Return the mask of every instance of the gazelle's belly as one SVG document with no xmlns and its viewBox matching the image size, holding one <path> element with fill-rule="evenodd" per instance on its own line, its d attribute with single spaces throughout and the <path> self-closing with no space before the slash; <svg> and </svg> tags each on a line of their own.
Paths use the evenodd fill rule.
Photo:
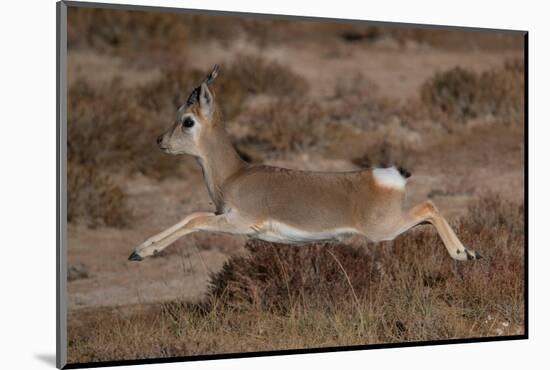
<svg viewBox="0 0 550 370">
<path fill-rule="evenodd" d="M 300 229 L 275 221 L 271 221 L 266 225 L 264 225 L 256 230 L 256 232 L 250 236 L 253 238 L 273 242 L 288 244 L 297 244 L 309 242 L 335 240 L 337 240 L 358 232 L 352 228 L 337 228 L 318 231 L 312 231 Z"/>
</svg>

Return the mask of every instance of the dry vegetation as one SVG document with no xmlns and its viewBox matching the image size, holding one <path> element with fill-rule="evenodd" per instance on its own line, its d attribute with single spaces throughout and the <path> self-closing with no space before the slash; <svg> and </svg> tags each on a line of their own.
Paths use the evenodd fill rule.
<svg viewBox="0 0 550 370">
<path fill-rule="evenodd" d="M 68 143 L 67 147 L 68 169 L 68 221 L 84 221 L 90 225 L 126 226 L 131 222 L 132 214 L 125 201 L 125 191 L 123 185 L 115 180 L 116 176 L 139 173 L 158 179 L 180 175 L 181 167 L 180 162 L 175 158 L 163 155 L 155 149 L 155 139 L 162 127 L 162 117 L 140 105 L 135 93 L 118 85 L 116 81 L 111 84 L 98 88 L 85 81 L 78 80 L 69 88 L 68 99 Z"/>
<path fill-rule="evenodd" d="M 506 120 L 508 122 L 523 123 L 524 66 L 523 61 L 513 60 L 506 62 L 502 68 L 484 72 L 480 74 L 458 67 L 438 73 L 421 87 L 421 100 L 428 108 L 434 119 L 441 118 L 454 121 L 465 122 L 470 119 L 486 116 L 491 116 Z"/>
<path fill-rule="evenodd" d="M 309 100 L 297 98 L 281 98 L 262 106 L 251 108 L 247 114 L 241 118 L 245 129 L 245 134 L 234 142 L 240 148 L 256 157 L 269 158 L 283 156 L 298 152 L 311 151 L 319 148 L 322 144 L 324 134 L 326 127 L 322 110 L 318 104 Z"/>
<path fill-rule="evenodd" d="M 324 105 L 326 108 L 324 113 L 331 118 L 332 122 L 348 124 L 363 130 L 369 130 L 388 123 L 393 119 L 402 115 L 403 106 L 397 101 L 384 97 L 379 94 L 379 87 L 374 83 L 364 78 L 363 74 L 359 73 L 353 76 L 341 78 L 335 87 L 333 94 Z"/>
<path fill-rule="evenodd" d="M 95 227 L 103 225 L 117 227 L 124 227 L 132 220 L 132 214 L 128 208 L 124 191 L 107 175 L 97 171 L 96 167 L 83 165 L 73 162 L 69 162 L 67 177 L 67 216 L 69 222 L 81 221 L 91 227 Z"/>
<path fill-rule="evenodd" d="M 307 82 L 301 77 L 292 72 L 289 68 L 259 56 L 255 56 L 244 54 L 238 54 L 233 61 L 223 66 L 223 72 L 216 81 L 214 92 L 217 96 L 223 97 L 222 112 L 225 119 L 231 121 L 241 113 L 246 99 L 252 95 L 265 94 L 277 97 L 298 94 L 303 94 L 308 90 Z M 169 115 L 173 115 L 176 109 L 184 103 L 192 90 L 205 76 L 209 67 L 202 70 L 185 68 L 181 64 L 164 70 L 162 77 L 157 81 L 139 89 L 136 99 L 144 108 Z"/>
<path fill-rule="evenodd" d="M 178 160 L 172 157 L 166 156 L 155 150 L 156 146 L 155 138 L 166 126 L 162 116 L 140 104 L 139 98 L 133 91 L 118 86 L 116 81 L 109 85 L 98 88 L 92 87 L 88 82 L 78 81 L 69 90 L 68 127 L 68 158 L 71 163 L 90 165 L 102 170 L 108 170 L 114 173 L 134 173 L 138 172 L 151 177 L 161 179 L 165 177 L 178 175 Z"/>
<path fill-rule="evenodd" d="M 71 362 L 80 362 L 193 355 L 199 354 L 317 347 L 521 334 L 523 330 L 524 310 L 523 269 L 524 205 L 508 202 L 490 194 L 469 208 L 468 214 L 454 225 L 467 245 L 475 245 L 483 254 L 484 259 L 471 264 L 457 263 L 449 258 L 434 229 L 426 225 L 400 237 L 393 242 L 361 249 L 344 244 L 289 246 L 253 241 L 247 244 L 248 255 L 230 259 L 221 271 L 212 275 L 210 292 L 205 301 L 198 304 L 173 302 L 146 307 L 126 315 L 114 309 L 79 314 L 69 329 L 69 353 Z"/>
<path fill-rule="evenodd" d="M 275 62 L 270 62 L 259 56 L 243 55 L 238 55 L 232 63 L 227 73 L 230 78 L 239 82 L 242 89 L 251 94 L 258 94 L 265 93 L 280 96 L 296 95 L 299 96 L 307 92 L 308 85 L 304 78 L 295 74 L 288 67 Z"/>
<path fill-rule="evenodd" d="M 242 27 L 239 23 L 228 17 L 212 17 L 194 16 L 172 13 L 129 11 L 116 12 L 100 9 L 69 8 L 69 15 L 68 42 L 70 48 L 92 48 L 104 52 L 132 56 L 140 53 L 144 48 L 152 52 L 157 51 L 178 53 L 189 43 L 197 43 L 206 40 L 229 41 L 238 35 Z"/>
</svg>

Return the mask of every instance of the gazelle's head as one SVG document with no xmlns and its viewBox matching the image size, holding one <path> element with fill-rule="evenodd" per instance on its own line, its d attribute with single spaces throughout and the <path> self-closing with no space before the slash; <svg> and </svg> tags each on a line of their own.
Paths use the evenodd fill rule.
<svg viewBox="0 0 550 370">
<path fill-rule="evenodd" d="M 218 76 L 219 68 L 216 64 L 213 69 L 200 85 L 194 89 L 187 100 L 187 102 L 178 109 L 175 122 L 169 129 L 157 138 L 157 143 L 160 149 L 166 153 L 175 155 L 180 154 L 189 154 L 197 157 L 201 157 L 208 146 L 208 140 L 216 137 L 220 129 L 222 129 L 219 117 L 219 113 L 213 95 L 208 87 L 215 79 Z"/>
</svg>

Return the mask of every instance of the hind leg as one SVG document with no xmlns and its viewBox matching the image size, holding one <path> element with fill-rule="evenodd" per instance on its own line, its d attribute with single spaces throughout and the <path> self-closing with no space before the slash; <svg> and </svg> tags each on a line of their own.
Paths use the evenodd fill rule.
<svg viewBox="0 0 550 370">
<path fill-rule="evenodd" d="M 430 223 L 435 227 L 449 254 L 453 259 L 462 261 L 478 259 L 482 258 L 477 252 L 466 249 L 448 223 L 431 201 L 426 201 L 414 207 L 406 213 L 397 233 L 397 235 L 402 233 L 415 226 L 424 223 Z"/>
</svg>

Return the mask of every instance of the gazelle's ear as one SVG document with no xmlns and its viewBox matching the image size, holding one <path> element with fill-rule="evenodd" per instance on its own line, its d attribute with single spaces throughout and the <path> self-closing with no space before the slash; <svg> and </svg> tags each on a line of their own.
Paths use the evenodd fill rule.
<svg viewBox="0 0 550 370">
<path fill-rule="evenodd" d="M 208 87 L 206 81 L 201 84 L 199 95 L 199 106 L 202 114 L 206 116 L 211 116 L 213 112 L 214 108 L 214 98 Z"/>
</svg>

